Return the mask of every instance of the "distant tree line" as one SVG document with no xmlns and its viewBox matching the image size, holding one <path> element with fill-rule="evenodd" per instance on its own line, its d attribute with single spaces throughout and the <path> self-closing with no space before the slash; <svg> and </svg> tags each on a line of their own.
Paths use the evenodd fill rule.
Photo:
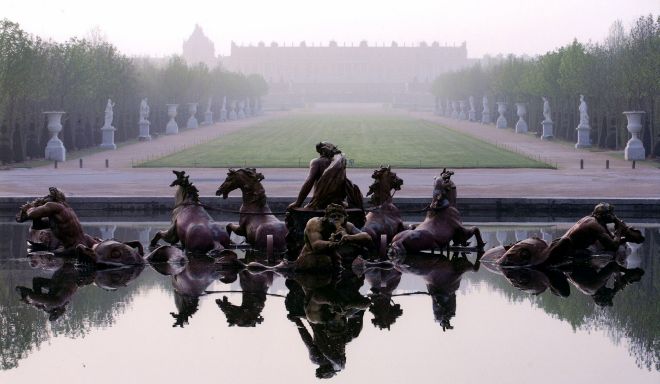
<svg viewBox="0 0 660 384">
<path fill-rule="evenodd" d="M 109 97 L 115 102 L 113 126 L 117 128 L 115 139 L 119 142 L 138 137 L 139 104 L 142 98 L 147 97 L 151 110 L 150 117 L 152 133 L 163 132 L 167 121 L 166 103 L 180 103 L 177 119 L 180 125 L 189 118 L 185 103 L 200 102 L 200 112 L 205 111 L 209 98 L 213 97 L 212 111 L 218 117 L 223 97 L 232 100 L 256 99 L 268 93 L 268 86 L 261 76 L 228 72 L 219 67 L 211 69 L 202 64 L 190 67 L 180 56 L 173 56 L 164 67 L 158 67 L 147 59 L 135 59 L 125 56 L 109 43 L 93 36 L 87 39 L 73 38 L 62 44 L 43 40 L 28 34 L 15 23 L 5 19 L 0 21 L 0 163 L 8 163 L 44 157 L 44 149 L 49 138 L 43 111 L 61 110 L 66 112 L 60 137 L 69 151 L 97 146 L 100 142 L 105 106 Z"/>
<path fill-rule="evenodd" d="M 446 100 L 465 100 L 470 96 L 474 96 L 476 109 L 480 117 L 482 109 L 482 95 L 488 95 L 491 120 L 498 116 L 495 101 L 508 102 L 506 117 L 511 127 L 517 120 L 515 102 L 527 102 L 527 121 L 531 130 L 541 134 L 542 108 L 542 97 L 547 97 L 551 106 L 555 137 L 575 142 L 577 135 L 579 94 L 584 94 L 589 108 L 592 144 L 601 148 L 620 149 L 625 147 L 629 134 L 625 128 L 627 124 L 623 111 L 641 110 L 646 112 L 641 138 L 648 154 L 660 155 L 660 134 L 658 110 L 660 106 L 660 18 L 650 15 L 638 18 L 627 33 L 619 20 L 615 22 L 604 42 L 584 44 L 574 40 L 571 44 L 533 59 L 519 58 L 511 55 L 491 65 L 484 66 L 478 64 L 470 68 L 444 74 L 436 78 L 431 91 L 444 109 Z"/>
</svg>

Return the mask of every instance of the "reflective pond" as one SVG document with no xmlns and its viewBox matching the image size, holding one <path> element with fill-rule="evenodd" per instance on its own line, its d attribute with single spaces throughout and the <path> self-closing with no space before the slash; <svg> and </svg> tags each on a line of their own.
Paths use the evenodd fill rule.
<svg viewBox="0 0 660 384">
<path fill-rule="evenodd" d="M 64 265 L 55 260 L 27 258 L 25 248 L 28 225 L 0 223 L 0 383 L 35 383 L 45 380 L 64 383 L 203 382 L 313 382 L 325 377 L 334 382 L 449 382 L 453 383 L 508 382 L 659 383 L 660 374 L 660 224 L 632 224 L 642 229 L 647 241 L 639 246 L 632 243 L 618 265 L 599 259 L 580 270 L 507 276 L 476 262 L 476 254 L 408 258 L 400 269 L 369 268 L 334 276 L 283 276 L 274 272 L 230 272 L 219 269 L 212 259 L 197 258 L 167 276 L 150 267 L 100 271 Z M 548 239 L 560 236 L 570 224 L 521 224 L 493 223 L 480 225 L 488 248 L 536 235 Z M 83 223 L 88 233 L 105 238 L 138 239 L 146 246 L 151 235 L 168 224 L 156 222 L 99 224 Z M 249 251 L 238 250 L 239 257 L 249 257 Z"/>
</svg>

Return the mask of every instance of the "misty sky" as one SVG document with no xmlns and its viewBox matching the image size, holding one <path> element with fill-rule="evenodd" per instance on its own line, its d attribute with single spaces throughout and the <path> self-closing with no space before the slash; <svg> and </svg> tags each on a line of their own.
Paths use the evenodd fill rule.
<svg viewBox="0 0 660 384">
<path fill-rule="evenodd" d="M 189 1 L 117 0 L 97 1 L 85 0 L 0 0 L 0 17 L 19 23 L 24 30 L 42 37 L 49 37 L 61 43 L 71 37 L 85 37 L 93 28 L 99 28 L 108 40 L 128 55 L 164 56 L 181 52 L 181 43 L 192 33 L 195 23 L 199 23 L 216 46 L 216 53 L 228 55 L 231 41 L 243 44 L 275 41 L 288 45 L 305 40 L 308 45 L 328 44 L 330 40 L 348 44 L 366 40 L 370 45 L 397 42 L 408 45 L 422 41 L 452 45 L 467 41 L 468 57 L 480 57 L 485 54 L 509 53 L 520 54 L 541 54 L 571 42 L 575 38 L 583 42 L 600 42 L 605 38 L 612 23 L 619 18 L 627 30 L 638 16 L 650 14 L 660 15 L 660 0 L 463 0 L 413 0 L 399 1 L 341 0 L 323 1 L 303 0 Z"/>
</svg>

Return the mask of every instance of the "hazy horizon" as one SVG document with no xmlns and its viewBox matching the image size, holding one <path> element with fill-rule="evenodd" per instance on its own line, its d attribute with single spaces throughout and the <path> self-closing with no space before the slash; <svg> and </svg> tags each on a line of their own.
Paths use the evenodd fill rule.
<svg viewBox="0 0 660 384">
<path fill-rule="evenodd" d="M 570 43 L 575 38 L 583 42 L 604 40 L 613 21 L 620 19 L 627 30 L 639 16 L 660 13 L 660 3 L 656 0 L 637 0 L 624 2 L 613 0 L 584 0 L 578 3 L 567 0 L 539 1 L 502 0 L 496 3 L 486 0 L 472 0 L 461 3 L 444 1 L 412 1 L 391 3 L 370 0 L 361 2 L 338 0 L 330 4 L 296 0 L 284 0 L 279 2 L 253 1 L 247 3 L 209 4 L 196 0 L 183 3 L 163 3 L 150 0 L 139 2 L 116 0 L 110 3 L 98 3 L 76 0 L 43 1 L 0 0 L 0 17 L 19 23 L 24 30 L 32 34 L 59 42 L 75 37 L 86 37 L 96 28 L 122 52 L 131 56 L 165 56 L 181 53 L 183 40 L 188 38 L 197 23 L 215 44 L 216 54 L 229 55 L 231 41 L 247 45 L 274 41 L 287 46 L 305 41 L 309 45 L 326 45 L 332 40 L 349 45 L 365 40 L 371 45 L 388 45 L 393 41 L 406 45 L 437 41 L 442 45 L 458 45 L 466 41 L 469 57 L 476 58 L 489 54 L 538 55 Z"/>
</svg>

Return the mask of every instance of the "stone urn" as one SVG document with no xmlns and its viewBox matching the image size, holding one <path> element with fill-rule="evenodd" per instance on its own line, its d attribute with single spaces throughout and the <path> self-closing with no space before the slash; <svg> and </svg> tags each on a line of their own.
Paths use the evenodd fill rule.
<svg viewBox="0 0 660 384">
<path fill-rule="evenodd" d="M 167 104 L 167 109 L 168 115 L 170 119 L 167 124 L 165 133 L 168 134 L 178 134 L 179 132 L 179 128 L 175 120 L 176 115 L 177 117 L 177 112 L 178 104 Z"/>
<path fill-rule="evenodd" d="M 66 150 L 63 143 L 59 138 L 58 135 L 62 130 L 61 118 L 67 112 L 59 111 L 49 111 L 47 112 L 43 112 L 47 117 L 48 120 L 47 125 L 48 130 L 51 135 L 51 139 L 47 143 L 45 150 L 45 159 L 63 162 L 66 161 Z"/>
<path fill-rule="evenodd" d="M 646 158 L 645 153 L 645 149 L 642 142 L 639 138 L 642 128 L 642 116 L 646 113 L 643 111 L 627 111 L 623 112 L 627 119 L 627 129 L 630 133 L 632 137 L 628 141 L 624 151 L 625 159 L 630 161 L 637 160 L 643 160 Z"/>
<path fill-rule="evenodd" d="M 505 117 L 504 116 L 505 111 L 506 113 L 507 106 L 506 102 L 497 102 L 497 110 L 499 114 L 499 116 L 496 121 L 496 127 L 502 129 L 506 129 L 508 125 L 508 123 Z"/>
<path fill-rule="evenodd" d="M 190 129 L 194 129 L 199 127 L 198 122 L 195 116 L 196 115 L 198 103 L 188 103 L 189 120 L 188 118 L 187 123 L 187 124 L 186 128 Z"/>
<path fill-rule="evenodd" d="M 524 118 L 526 114 L 526 104 L 524 103 L 516 103 L 516 109 L 517 107 L 516 113 L 518 117 L 518 121 L 516 123 L 515 128 L 515 132 L 518 133 L 527 133 L 528 131 L 528 126 Z"/>
</svg>

